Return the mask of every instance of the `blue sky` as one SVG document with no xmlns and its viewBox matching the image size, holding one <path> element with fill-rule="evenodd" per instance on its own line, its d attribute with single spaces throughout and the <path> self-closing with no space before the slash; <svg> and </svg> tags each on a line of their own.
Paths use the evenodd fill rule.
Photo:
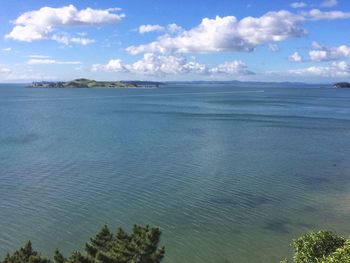
<svg viewBox="0 0 350 263">
<path fill-rule="evenodd" d="M 331 82 L 345 80 L 350 80 L 350 3 L 346 0 L 282 1 L 260 0 L 251 1 L 213 0 L 184 0 L 170 1 L 160 0 L 138 1 L 134 0 L 76 1 L 28 1 L 13 0 L 2 2 L 0 13 L 0 82 L 26 82 L 36 80 L 66 80 L 82 77 L 104 80 L 136 79 L 141 80 L 232 80 Z"/>
</svg>

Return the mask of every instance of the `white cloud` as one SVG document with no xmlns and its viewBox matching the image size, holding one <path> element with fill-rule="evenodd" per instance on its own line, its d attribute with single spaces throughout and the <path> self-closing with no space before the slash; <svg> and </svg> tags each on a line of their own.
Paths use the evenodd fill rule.
<svg viewBox="0 0 350 263">
<path fill-rule="evenodd" d="M 251 71 L 250 71 L 245 63 L 241 61 L 229 61 L 215 67 L 211 68 L 203 64 L 198 63 L 195 59 L 189 61 L 186 57 L 178 55 L 158 55 L 150 53 L 146 53 L 141 60 L 139 60 L 131 64 L 125 64 L 119 59 L 112 59 L 106 64 L 93 64 L 91 70 L 94 71 L 119 72 L 145 75 L 160 76 L 170 75 L 189 74 L 197 74 L 201 75 L 203 74 L 212 75 L 217 74 L 238 75 L 250 75 L 255 74 Z"/>
<path fill-rule="evenodd" d="M 350 17 L 350 12 L 336 11 L 329 11 L 325 12 L 318 9 L 313 9 L 310 11 L 302 14 L 307 18 L 313 20 L 330 20 L 345 19 L 349 19 Z"/>
<path fill-rule="evenodd" d="M 250 71 L 245 63 L 239 60 L 235 60 L 235 61 L 226 62 L 220 65 L 209 70 L 210 72 L 214 74 L 219 73 L 227 74 L 232 75 L 230 74 L 237 75 L 254 75 L 254 72 Z"/>
<path fill-rule="evenodd" d="M 11 72 L 12 71 L 8 68 L 4 67 L 0 65 L 0 74 L 10 74 Z"/>
<path fill-rule="evenodd" d="M 294 52 L 293 54 L 288 57 L 289 61 L 294 62 L 301 62 L 303 60 L 301 56 L 298 52 Z"/>
<path fill-rule="evenodd" d="M 320 50 L 318 49 L 322 49 L 325 47 L 321 45 L 317 42 L 315 41 L 313 41 L 312 44 L 312 48 L 315 49 Z"/>
<path fill-rule="evenodd" d="M 6 80 L 16 81 L 20 81 L 24 82 L 29 81 L 37 81 L 41 80 L 42 81 L 46 80 L 50 81 L 55 80 L 58 78 L 56 76 L 40 73 L 29 71 L 30 72 L 26 71 L 27 72 L 12 72 L 5 77 Z"/>
<path fill-rule="evenodd" d="M 183 28 L 175 23 L 173 23 L 168 25 L 167 26 L 167 31 L 170 33 L 177 33 L 182 31 L 183 29 Z"/>
<path fill-rule="evenodd" d="M 186 57 L 178 56 L 165 56 L 161 55 L 159 56 L 149 53 L 145 53 L 142 59 L 137 61 L 131 64 L 124 65 L 120 59 L 114 59 L 110 60 L 107 64 L 94 64 L 92 67 L 92 71 L 98 71 L 121 72 L 126 72 L 145 75 L 155 75 L 159 76 L 166 75 L 171 75 L 188 73 L 192 73 L 201 74 L 207 72 L 207 70 L 205 66 L 194 61 L 187 61 Z"/>
<path fill-rule="evenodd" d="M 321 50 L 313 50 L 309 52 L 309 56 L 312 61 L 325 61 L 332 60 L 330 56 L 327 51 Z"/>
<path fill-rule="evenodd" d="M 27 62 L 27 64 L 32 65 L 49 64 L 55 64 L 56 62 L 55 60 L 51 59 L 30 59 Z"/>
<path fill-rule="evenodd" d="M 312 61 L 318 61 L 318 62 L 322 61 L 326 61 L 337 60 L 345 58 L 350 58 L 350 47 L 343 45 L 336 47 L 331 47 L 323 46 L 317 43 L 318 42 L 313 42 L 312 46 L 314 50 L 313 50 L 309 52 L 309 56 Z"/>
<path fill-rule="evenodd" d="M 79 65 L 82 63 L 79 61 L 59 61 L 52 59 L 47 59 L 49 58 L 44 59 L 36 58 L 32 58 L 34 59 L 29 59 L 27 62 L 27 64 L 32 65 L 43 65 L 52 64 L 69 65 Z"/>
<path fill-rule="evenodd" d="M 162 26 L 158 25 L 152 25 L 149 24 L 145 25 L 141 25 L 138 30 L 139 33 L 142 34 L 151 32 L 156 31 L 163 31 L 166 29 Z"/>
<path fill-rule="evenodd" d="M 132 55 L 151 52 L 154 53 L 184 53 L 197 52 L 204 53 L 230 51 L 240 51 L 249 52 L 259 45 L 268 43 L 281 41 L 293 37 L 300 37 L 305 35 L 306 31 L 300 27 L 300 23 L 304 20 L 303 16 L 293 14 L 287 11 L 281 11 L 277 12 L 270 12 L 258 18 L 252 17 L 246 17 L 240 20 L 233 16 L 222 17 L 218 16 L 214 19 L 204 18 L 200 24 L 196 27 L 186 31 L 182 31 L 178 36 L 170 36 L 167 34 L 161 36 L 155 41 L 148 44 L 128 47 L 127 50 Z"/>
<path fill-rule="evenodd" d="M 29 58 L 42 59 L 50 58 L 50 56 L 44 55 L 28 55 L 27 57 Z"/>
<path fill-rule="evenodd" d="M 116 72 L 123 72 L 127 71 L 127 70 L 120 59 L 112 59 L 106 64 L 93 64 L 91 70 L 94 71 L 99 71 Z"/>
<path fill-rule="evenodd" d="M 257 46 L 268 43 L 269 45 L 294 37 L 301 37 L 306 34 L 306 30 L 302 26 L 303 22 L 315 20 L 325 20 L 346 19 L 350 19 L 350 12 L 336 11 L 325 12 L 318 9 L 314 9 L 307 12 L 302 12 L 298 15 L 287 11 L 269 12 L 260 17 L 246 17 L 240 20 L 233 16 L 222 17 L 218 16 L 214 19 L 204 18 L 198 26 L 188 30 L 178 29 L 178 34 L 173 35 L 167 34 L 170 30 L 158 25 L 149 25 L 144 27 L 142 31 L 155 30 L 165 30 L 167 33 L 157 38 L 157 40 L 150 43 L 133 46 L 129 46 L 126 50 L 133 55 L 144 53 L 161 53 L 165 54 L 184 53 L 203 53 L 226 52 L 249 52 L 254 50 Z M 303 2 L 294 2 L 295 6 L 301 6 Z"/>
<path fill-rule="evenodd" d="M 321 5 L 323 7 L 332 7 L 338 4 L 338 1 L 336 0 L 324 0 Z"/>
<path fill-rule="evenodd" d="M 12 50 L 12 48 L 10 47 L 6 47 L 8 48 L 3 48 L 2 51 L 7 52 L 13 51 Z"/>
<path fill-rule="evenodd" d="M 180 56 L 176 56 L 172 55 L 166 56 L 161 55 L 159 56 L 149 53 L 145 53 L 143 59 L 136 62 L 132 64 L 127 66 L 128 70 L 133 73 L 148 75 L 164 75 L 183 74 L 188 73 L 203 74 L 207 70 L 205 66 L 194 61 L 187 61 L 186 57 Z"/>
<path fill-rule="evenodd" d="M 298 8 L 302 8 L 307 6 L 308 5 L 304 2 L 294 2 L 289 5 L 293 8 L 297 9 Z"/>
<path fill-rule="evenodd" d="M 82 37 L 72 37 L 65 35 L 58 35 L 54 34 L 51 38 L 51 39 L 56 41 L 59 43 L 66 45 L 75 44 L 86 45 L 94 43 L 95 41 L 96 40 Z"/>
<path fill-rule="evenodd" d="M 279 51 L 279 46 L 276 44 L 269 43 L 268 46 L 268 50 L 272 52 L 276 52 Z"/>
<path fill-rule="evenodd" d="M 57 27 L 79 26 L 83 25 L 88 26 L 99 26 L 110 23 L 117 23 L 126 15 L 122 14 L 113 13 L 120 10 L 115 8 L 109 9 L 95 9 L 89 8 L 78 10 L 74 5 L 70 5 L 59 8 L 44 7 L 38 10 L 22 13 L 14 22 L 15 25 L 11 32 L 4 37 L 16 40 L 30 42 L 32 41 L 46 39 L 50 39 L 54 37 L 49 34 L 55 30 Z M 79 44 L 86 43 L 86 41 L 79 39 L 81 40 L 69 41 L 72 43 L 77 43 Z"/>
<path fill-rule="evenodd" d="M 177 33 L 183 30 L 182 27 L 174 23 L 170 24 L 166 25 L 168 26 L 154 25 L 149 24 L 145 25 L 141 25 L 138 29 L 138 32 L 141 34 L 157 31 L 158 32 L 165 32 L 172 34 Z"/>
<path fill-rule="evenodd" d="M 340 61 L 342 62 L 334 62 L 327 66 L 312 66 L 307 68 L 290 70 L 288 72 L 289 74 L 297 76 L 304 76 L 308 77 L 312 76 L 321 77 L 327 77 L 331 78 L 342 77 L 349 77 L 350 75 L 350 67 L 348 63 L 344 61 Z"/>
</svg>

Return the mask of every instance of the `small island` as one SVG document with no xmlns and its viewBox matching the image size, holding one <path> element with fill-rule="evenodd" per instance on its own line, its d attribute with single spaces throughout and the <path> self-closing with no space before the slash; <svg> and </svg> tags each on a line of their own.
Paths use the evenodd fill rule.
<svg viewBox="0 0 350 263">
<path fill-rule="evenodd" d="M 59 81 L 56 82 L 52 81 L 46 81 L 32 82 L 30 87 L 37 88 L 141 88 L 152 88 L 159 87 L 162 83 L 158 82 L 148 81 L 99 81 L 81 78 L 70 81 L 65 82 Z"/>
<path fill-rule="evenodd" d="M 336 83 L 332 86 L 334 86 L 334 88 L 339 88 L 337 89 L 342 88 L 350 88 L 350 83 L 348 82 L 338 82 L 340 83 Z"/>
</svg>

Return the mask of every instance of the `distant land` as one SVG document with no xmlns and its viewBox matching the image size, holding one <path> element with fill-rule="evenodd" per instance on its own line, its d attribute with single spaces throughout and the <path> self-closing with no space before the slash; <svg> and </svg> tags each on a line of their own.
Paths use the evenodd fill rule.
<svg viewBox="0 0 350 263">
<path fill-rule="evenodd" d="M 197 80 L 193 81 L 168 81 L 164 83 L 169 84 L 179 84 L 177 85 L 186 84 L 196 84 L 200 85 L 205 84 L 212 84 L 225 85 L 223 84 L 239 85 L 242 87 L 246 86 L 253 87 L 265 87 L 263 86 L 270 87 L 294 87 L 311 86 L 321 88 L 331 88 L 332 86 L 335 88 L 350 88 L 350 82 L 340 82 L 332 84 L 333 83 L 316 83 L 294 82 L 289 81 L 275 82 L 253 81 L 243 81 L 233 80 L 215 81 L 217 80 L 209 81 L 204 81 Z"/>
<path fill-rule="evenodd" d="M 334 86 L 334 88 L 350 88 L 350 83 L 348 82 L 338 82 L 340 83 L 335 83 Z"/>
<path fill-rule="evenodd" d="M 331 88 L 333 84 L 331 83 L 316 83 L 294 82 L 286 81 L 282 82 L 278 82 L 272 81 L 274 82 L 254 81 L 249 81 L 227 80 L 202 80 L 204 81 L 199 80 L 195 80 L 193 81 L 166 81 L 165 84 L 170 84 L 181 85 L 190 84 L 203 85 L 207 84 L 212 85 L 210 84 L 223 85 L 232 85 L 242 87 L 254 87 L 258 88 L 271 87 L 301 87 L 305 86 L 321 88 Z"/>
<path fill-rule="evenodd" d="M 61 81 L 46 81 L 32 82 L 30 87 L 37 88 L 126 88 L 149 87 L 158 87 L 162 84 L 161 82 L 145 81 L 99 81 L 82 78 L 81 79 L 77 79 L 70 81 L 65 82 Z"/>
<path fill-rule="evenodd" d="M 210 81 L 205 80 L 183 81 L 164 81 L 166 82 L 148 81 L 133 80 L 127 81 L 99 81 L 88 79 L 83 78 L 79 78 L 71 81 L 41 81 L 33 82 L 29 87 L 38 88 L 131 88 L 144 87 L 151 88 L 158 87 L 161 85 L 171 84 L 180 85 L 193 84 L 202 85 L 209 84 L 226 85 L 228 84 L 244 86 L 246 85 L 251 86 L 261 87 L 265 86 L 272 87 L 279 87 L 284 86 L 292 87 L 311 86 L 315 86 L 323 88 L 329 88 L 333 86 L 335 88 L 350 88 L 350 82 L 340 82 L 332 84 L 324 84 L 326 83 L 321 84 L 297 82 L 271 82 L 249 81 L 227 80 L 223 81 L 219 81 L 214 80 Z"/>
<path fill-rule="evenodd" d="M 285 84 L 304 85 L 316 85 L 314 84 L 310 84 L 302 82 L 291 82 L 287 81 L 283 82 L 274 82 L 254 81 L 249 81 L 229 80 L 194 80 L 192 81 L 168 81 L 165 83 L 182 84 L 227 84 L 239 84 L 243 83 L 252 84 Z"/>
</svg>

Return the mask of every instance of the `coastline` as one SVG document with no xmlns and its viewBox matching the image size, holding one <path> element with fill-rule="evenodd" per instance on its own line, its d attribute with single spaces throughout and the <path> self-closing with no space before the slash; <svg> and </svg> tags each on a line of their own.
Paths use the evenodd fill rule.
<svg viewBox="0 0 350 263">
<path fill-rule="evenodd" d="M 53 82 L 55 81 L 46 81 L 32 82 L 29 87 L 34 88 L 110 88 L 115 88 L 119 89 L 130 88 L 158 88 L 162 83 L 158 82 L 144 81 L 99 81 L 81 78 L 82 79 L 77 79 L 70 81 L 65 82 L 61 81 Z"/>
</svg>

